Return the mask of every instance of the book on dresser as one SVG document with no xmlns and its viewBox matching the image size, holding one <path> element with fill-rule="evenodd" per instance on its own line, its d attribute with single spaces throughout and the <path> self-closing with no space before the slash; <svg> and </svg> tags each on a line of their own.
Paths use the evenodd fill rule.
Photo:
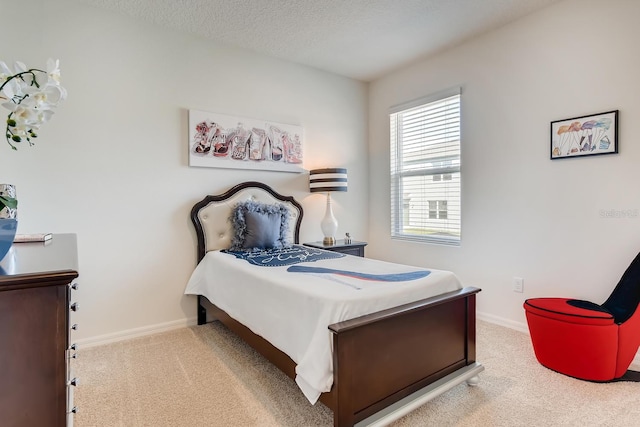
<svg viewBox="0 0 640 427">
<path fill-rule="evenodd" d="M 40 242 L 44 242 L 49 240 L 53 237 L 52 233 L 37 233 L 33 234 L 16 234 L 14 239 L 14 243 L 19 243 Z"/>
</svg>

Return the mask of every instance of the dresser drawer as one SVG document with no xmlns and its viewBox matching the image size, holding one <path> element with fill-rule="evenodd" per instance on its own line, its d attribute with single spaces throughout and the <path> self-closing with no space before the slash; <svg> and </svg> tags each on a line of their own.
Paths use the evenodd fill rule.
<svg viewBox="0 0 640 427">
<path fill-rule="evenodd" d="M 0 410 L 3 425 L 16 426 L 64 426 L 66 422 L 66 382 L 65 339 L 66 331 L 59 326 L 66 324 L 66 286 L 47 287 L 24 289 L 7 292 L 0 292 L 0 341 L 2 345 L 0 352 L 0 396 Z"/>
<path fill-rule="evenodd" d="M 357 256 L 362 257 L 364 257 L 364 247 L 351 247 L 347 248 L 338 248 L 333 250 L 336 252 Z"/>
</svg>

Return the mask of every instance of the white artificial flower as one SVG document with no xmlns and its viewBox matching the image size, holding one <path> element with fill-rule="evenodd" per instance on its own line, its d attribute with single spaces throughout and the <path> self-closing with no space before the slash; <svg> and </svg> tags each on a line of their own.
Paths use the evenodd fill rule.
<svg viewBox="0 0 640 427">
<path fill-rule="evenodd" d="M 42 90 L 43 95 L 44 94 L 46 98 L 46 102 L 51 105 L 56 106 L 62 101 L 66 98 L 66 91 L 61 86 L 57 85 L 51 85 L 47 84 Z"/>
<path fill-rule="evenodd" d="M 62 100 L 66 99 L 67 92 L 60 84 L 60 75 L 59 60 L 48 59 L 46 71 L 34 68 L 28 69 L 23 62 L 15 62 L 13 73 L 4 62 L 0 61 L 0 101 L 6 101 L 0 105 L 8 109 L 10 113 L 6 122 L 6 134 L 7 141 L 12 148 L 16 149 L 12 142 L 19 142 L 26 140 L 32 146 L 31 138 L 37 137 L 36 132 L 42 124 L 48 121 L 54 113 L 54 109 Z"/>
<path fill-rule="evenodd" d="M 11 71 L 4 62 L 0 61 L 0 84 L 4 83 L 7 79 L 13 75 Z"/>
<path fill-rule="evenodd" d="M 39 109 L 37 113 L 37 117 L 38 123 L 32 126 L 35 131 L 38 127 L 39 129 L 40 124 L 47 122 L 52 116 L 54 113 L 54 111 L 49 109 Z"/>
<path fill-rule="evenodd" d="M 64 94 L 59 86 L 45 85 L 44 87 L 38 88 L 32 86 L 24 89 L 24 94 L 28 96 L 20 103 L 25 104 L 32 106 L 34 108 L 40 108 L 44 106 L 55 107 L 63 98 Z"/>
<path fill-rule="evenodd" d="M 21 87 L 15 78 L 9 81 L 5 81 L 2 86 L 2 91 L 7 99 L 12 99 L 17 96 L 21 93 Z"/>
<path fill-rule="evenodd" d="M 31 125 L 38 122 L 38 116 L 36 112 L 33 108 L 29 108 L 20 104 L 16 104 L 16 108 L 13 112 L 13 118 L 19 123 L 23 123 Z"/>
<path fill-rule="evenodd" d="M 0 74 L 13 75 L 13 74 L 4 61 L 0 61 Z"/>
<path fill-rule="evenodd" d="M 0 104 L 4 107 L 13 112 L 18 108 L 19 104 L 18 104 L 11 102 L 6 102 L 2 104 Z"/>
<path fill-rule="evenodd" d="M 29 123 L 35 115 L 27 114 L 25 115 L 15 116 L 11 117 L 15 120 L 15 125 L 8 127 L 11 129 L 11 133 L 22 138 L 28 138 L 28 132 L 33 126 Z"/>
<path fill-rule="evenodd" d="M 19 122 L 16 126 L 12 128 L 12 134 L 21 138 L 22 139 L 27 139 L 28 137 L 28 133 L 27 128 L 25 124 Z"/>
<path fill-rule="evenodd" d="M 59 84 L 61 79 L 59 64 L 59 60 L 48 59 L 47 62 L 47 74 L 49 78 Z"/>
<path fill-rule="evenodd" d="M 16 74 L 18 74 L 27 71 L 27 68 L 24 63 L 20 62 L 21 61 L 16 61 L 14 65 L 14 69 Z"/>
</svg>

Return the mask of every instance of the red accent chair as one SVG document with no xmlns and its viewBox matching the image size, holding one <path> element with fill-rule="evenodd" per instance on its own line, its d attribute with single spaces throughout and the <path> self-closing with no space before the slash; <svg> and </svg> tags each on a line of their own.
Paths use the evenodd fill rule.
<svg viewBox="0 0 640 427">
<path fill-rule="evenodd" d="M 639 253 L 625 272 L 609 298 L 601 305 L 587 301 L 562 298 L 538 298 L 525 300 L 524 307 L 535 354 L 539 362 L 548 368 L 569 376 L 585 380 L 601 382 L 613 381 L 624 376 L 640 345 L 640 311 L 637 307 L 640 303 L 640 255 Z"/>
</svg>

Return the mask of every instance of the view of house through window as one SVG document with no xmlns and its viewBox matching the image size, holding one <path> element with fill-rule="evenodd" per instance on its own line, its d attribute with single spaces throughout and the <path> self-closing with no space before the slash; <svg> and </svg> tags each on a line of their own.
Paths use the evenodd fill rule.
<svg viewBox="0 0 640 427">
<path fill-rule="evenodd" d="M 447 244 L 459 245 L 461 232 L 460 167 L 460 89 L 450 91 L 393 108 L 390 114 L 391 182 L 391 237 Z"/>
</svg>

